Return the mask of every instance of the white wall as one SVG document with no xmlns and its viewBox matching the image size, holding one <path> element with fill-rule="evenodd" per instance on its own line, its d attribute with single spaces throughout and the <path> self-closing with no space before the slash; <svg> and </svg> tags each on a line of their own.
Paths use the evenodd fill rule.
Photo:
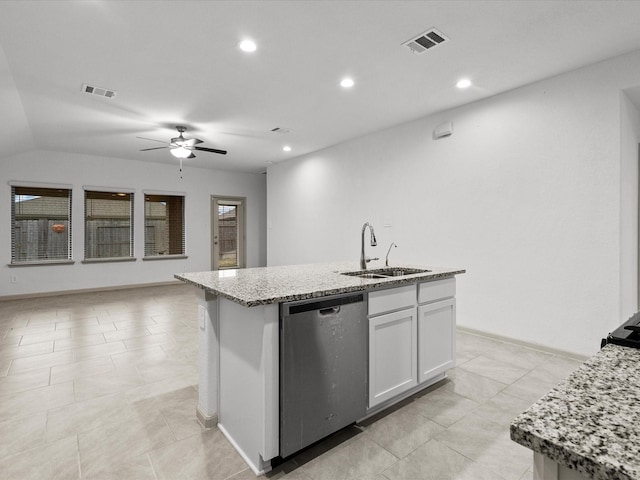
<svg viewBox="0 0 640 480">
<path fill-rule="evenodd" d="M 266 261 L 265 216 L 266 183 L 263 175 L 194 168 L 185 165 L 182 179 L 179 178 L 177 163 L 173 165 L 46 151 L 34 151 L 0 159 L 0 224 L 7 226 L 0 235 L 0 252 L 4 252 L 4 260 L 0 266 L 0 297 L 27 294 L 98 288 L 172 281 L 175 272 L 211 270 L 211 213 L 210 198 L 212 194 L 246 197 L 247 255 L 247 267 L 265 266 Z M 73 265 L 10 267 L 10 181 L 48 182 L 73 185 L 72 217 L 73 221 Z M 134 237 L 136 262 L 83 264 L 84 215 L 83 190 L 84 185 L 135 189 Z M 185 193 L 186 259 L 142 261 L 144 250 L 143 237 L 144 215 L 142 195 L 143 190 L 154 190 Z M 15 284 L 10 281 L 12 275 L 18 280 Z"/>
<path fill-rule="evenodd" d="M 367 252 L 383 258 L 391 241 L 400 246 L 391 253 L 391 261 L 467 268 L 467 273 L 458 277 L 458 322 L 462 326 L 582 354 L 596 352 L 600 339 L 627 317 L 628 305 L 635 301 L 636 280 L 629 284 L 631 273 L 621 276 L 621 265 L 632 260 L 637 240 L 621 246 L 621 234 L 628 235 L 632 227 L 621 228 L 621 203 L 627 208 L 637 197 L 637 182 L 621 191 L 621 89 L 636 85 L 640 76 L 640 53 L 636 52 L 524 87 L 468 105 L 392 128 L 270 167 L 267 182 L 268 265 L 348 259 L 358 260 L 360 229 L 366 220 L 375 226 L 380 246 Z M 432 130 L 443 121 L 454 122 L 454 136 L 433 141 Z M 624 172 L 632 171 L 627 161 Z"/>
</svg>

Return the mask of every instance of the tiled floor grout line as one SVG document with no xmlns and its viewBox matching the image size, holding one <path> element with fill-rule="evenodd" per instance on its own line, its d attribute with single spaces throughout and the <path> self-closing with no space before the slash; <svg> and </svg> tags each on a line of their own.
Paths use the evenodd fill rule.
<svg viewBox="0 0 640 480">
<path fill-rule="evenodd" d="M 76 433 L 75 437 L 76 437 L 77 460 L 78 468 L 78 474 L 80 479 L 84 478 L 83 477 L 82 466 L 80 455 L 80 449 L 79 434 Z"/>
<path fill-rule="evenodd" d="M 158 480 L 158 476 L 149 452 L 148 452 L 144 455 L 146 455 L 147 459 L 148 462 L 151 467 L 154 478 L 154 480 Z"/>
</svg>

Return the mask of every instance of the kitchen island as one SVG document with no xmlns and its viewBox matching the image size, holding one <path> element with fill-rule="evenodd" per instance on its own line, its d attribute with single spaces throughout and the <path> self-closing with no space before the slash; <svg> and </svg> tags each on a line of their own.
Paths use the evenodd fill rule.
<svg viewBox="0 0 640 480">
<path fill-rule="evenodd" d="M 373 413 L 445 377 L 447 369 L 453 367 L 455 347 L 455 275 L 466 272 L 462 269 L 406 266 L 421 271 L 403 276 L 370 278 L 343 274 L 361 270 L 356 262 L 343 262 L 187 273 L 175 274 L 176 278 L 194 286 L 198 296 L 199 328 L 199 393 L 197 417 L 207 427 L 218 426 L 257 475 L 269 471 L 272 459 L 279 456 L 279 308 L 285 302 L 300 301 L 361 291 L 369 300 L 371 325 L 369 336 L 379 343 L 390 337 L 395 341 L 406 339 L 413 343 L 406 348 L 400 344 L 394 349 L 379 349 L 379 355 L 398 355 L 398 350 L 407 350 L 410 357 L 406 379 L 391 378 L 398 369 L 383 368 L 381 372 L 370 371 L 371 385 L 387 382 L 385 387 L 370 392 L 368 413 Z M 387 317 L 401 327 L 407 318 L 409 328 L 388 337 L 376 336 Z M 448 343 L 423 337 L 446 324 Z M 418 334 L 419 315 L 435 320 L 430 327 L 424 328 L 422 338 Z M 377 358 L 375 362 L 388 367 L 394 359 Z M 420 348 L 425 352 L 425 345 L 435 352 L 418 355 Z M 450 356 L 442 360 L 442 354 Z"/>
<path fill-rule="evenodd" d="M 640 349 L 636 349 L 609 344 L 587 361 L 566 379 L 513 421 L 510 428 L 511 439 L 534 451 L 534 480 L 576 480 L 583 479 L 606 480 L 640 480 Z"/>
</svg>

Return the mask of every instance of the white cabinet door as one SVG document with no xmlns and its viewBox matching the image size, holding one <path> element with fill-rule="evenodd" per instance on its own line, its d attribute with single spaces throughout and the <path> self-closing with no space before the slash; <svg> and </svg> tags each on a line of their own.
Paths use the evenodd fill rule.
<svg viewBox="0 0 640 480">
<path fill-rule="evenodd" d="M 415 307 L 379 316 L 369 319 L 369 408 L 373 407 L 400 394 L 417 385 L 417 312 Z"/>
<path fill-rule="evenodd" d="M 418 341 L 419 381 L 421 383 L 455 366 L 455 298 L 450 298 L 445 300 L 418 306 Z"/>
</svg>

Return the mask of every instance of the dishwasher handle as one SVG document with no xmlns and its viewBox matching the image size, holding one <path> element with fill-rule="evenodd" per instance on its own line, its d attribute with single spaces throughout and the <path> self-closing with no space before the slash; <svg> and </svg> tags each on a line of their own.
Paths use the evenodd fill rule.
<svg viewBox="0 0 640 480">
<path fill-rule="evenodd" d="M 365 298 L 363 293 L 356 294 L 351 294 L 347 295 L 326 297 L 326 298 L 313 301 L 308 300 L 304 301 L 290 302 L 282 304 L 281 314 L 286 317 L 297 314 L 316 310 L 321 312 L 345 305 L 356 303 L 363 302 Z M 321 313 L 321 315 L 325 315 L 328 313 Z"/>
<path fill-rule="evenodd" d="M 340 311 L 341 306 L 334 306 L 336 307 L 331 307 L 322 309 L 318 311 L 319 316 L 329 316 L 338 314 Z"/>
</svg>

